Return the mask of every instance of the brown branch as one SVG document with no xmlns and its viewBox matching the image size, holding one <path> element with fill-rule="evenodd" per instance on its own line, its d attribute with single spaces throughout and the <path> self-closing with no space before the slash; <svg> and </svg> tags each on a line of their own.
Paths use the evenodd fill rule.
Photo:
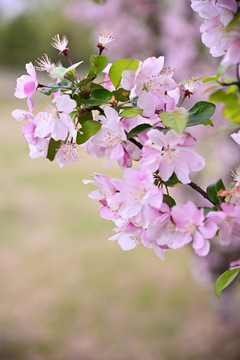
<svg viewBox="0 0 240 360">
<path fill-rule="evenodd" d="M 206 192 L 196 184 L 192 182 L 191 182 L 186 185 L 188 185 L 193 189 L 199 193 L 206 199 L 214 205 L 216 205 L 215 203 L 210 200 Z"/>
</svg>

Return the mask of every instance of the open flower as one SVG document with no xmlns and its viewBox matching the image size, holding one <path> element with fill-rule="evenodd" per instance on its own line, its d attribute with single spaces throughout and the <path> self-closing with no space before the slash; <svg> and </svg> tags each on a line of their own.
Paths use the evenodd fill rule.
<svg viewBox="0 0 240 360">
<path fill-rule="evenodd" d="M 148 58 L 139 65 L 137 71 L 129 70 L 123 71 L 121 85 L 125 90 L 130 90 L 130 100 L 138 96 L 137 106 L 143 110 L 142 116 L 152 117 L 156 109 L 160 110 L 166 107 L 166 110 L 173 110 L 179 98 L 178 92 L 174 92 L 171 97 L 171 91 L 176 91 L 177 85 L 172 78 L 173 70 L 168 67 L 163 69 L 164 61 L 164 57 L 160 56 L 159 58 L 152 57 Z"/>
<path fill-rule="evenodd" d="M 76 136 L 76 129 L 72 119 L 69 114 L 73 111 L 76 106 L 76 100 L 70 99 L 69 95 L 62 95 L 57 98 L 56 103 L 56 107 L 52 107 L 47 111 L 38 113 L 35 119 L 36 128 L 35 131 L 35 136 L 42 138 L 48 137 L 52 137 L 56 141 L 60 140 L 64 140 L 67 138 L 68 132 L 75 140 Z"/>
<path fill-rule="evenodd" d="M 172 212 L 172 218 L 176 226 L 176 230 L 181 234 L 174 239 L 171 243 L 172 244 L 168 243 L 169 247 L 175 249 L 181 247 L 186 244 L 193 240 L 193 247 L 195 251 L 199 256 L 203 256 L 207 255 L 210 249 L 210 244 L 209 240 L 215 236 L 217 230 L 217 226 L 213 219 L 210 218 L 205 221 L 204 216 L 203 209 L 199 210 L 193 203 L 189 201 L 186 205 L 177 205 L 173 207 Z"/>
<path fill-rule="evenodd" d="M 166 134 L 156 129 L 154 129 L 147 132 L 149 140 L 145 144 L 142 151 L 142 158 L 138 167 L 143 171 L 147 169 L 153 172 L 158 170 L 159 174 L 163 181 L 167 181 L 175 171 L 178 178 L 182 183 L 186 184 L 191 182 L 189 176 L 190 172 L 200 171 L 205 165 L 205 161 L 203 157 L 191 150 L 184 148 L 187 146 L 195 145 L 196 141 L 189 133 L 178 134 L 173 130 L 171 130 Z M 159 146 L 156 149 L 155 145 Z"/>
</svg>

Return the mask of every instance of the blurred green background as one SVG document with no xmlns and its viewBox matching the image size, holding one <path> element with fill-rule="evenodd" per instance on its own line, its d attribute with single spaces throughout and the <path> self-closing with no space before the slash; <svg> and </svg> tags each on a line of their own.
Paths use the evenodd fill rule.
<svg viewBox="0 0 240 360">
<path fill-rule="evenodd" d="M 88 60 L 92 47 L 86 30 L 64 18 L 59 7 L 46 10 L 42 3 L 35 13 L 31 12 L 8 20 L 2 17 L 0 32 L 1 49 L 0 54 L 1 71 L 0 104 L 1 115 L 0 146 L 0 227 L 1 231 L 0 252 L 0 360 L 184 360 L 188 359 L 205 360 L 236 360 L 240 359 L 239 336 L 239 325 L 233 321 L 228 322 L 221 317 L 221 303 L 224 299 L 218 300 L 214 295 L 212 283 L 204 286 L 194 280 L 190 265 L 195 269 L 195 277 L 202 281 L 203 273 L 198 269 L 198 260 L 189 249 L 183 249 L 167 254 L 165 263 L 158 259 L 155 253 L 140 247 L 130 252 L 123 252 L 116 243 L 106 241 L 112 234 L 112 223 L 102 220 L 98 214 L 98 204 L 88 198 L 88 193 L 93 190 L 91 186 L 82 185 L 82 179 L 87 179 L 92 171 L 103 172 L 103 161 L 91 158 L 82 152 L 78 163 L 60 169 L 56 163 L 51 163 L 44 159 L 33 160 L 28 157 L 28 147 L 21 135 L 21 125 L 11 117 L 12 109 L 25 107 L 24 102 L 13 97 L 16 78 L 24 73 L 24 64 L 42 56 L 45 51 L 55 62 L 59 54 L 48 44 L 57 32 L 69 36 L 73 61 Z M 34 98 L 36 112 L 49 100 L 38 93 Z M 104 172 L 112 176 L 120 175 L 120 170 L 114 167 Z M 239 301 L 238 294 L 235 300 Z"/>
</svg>

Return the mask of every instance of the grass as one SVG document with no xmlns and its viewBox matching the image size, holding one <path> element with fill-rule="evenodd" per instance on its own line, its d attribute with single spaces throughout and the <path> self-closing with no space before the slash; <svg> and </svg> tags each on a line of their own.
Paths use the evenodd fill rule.
<svg viewBox="0 0 240 360">
<path fill-rule="evenodd" d="M 89 173 L 94 171 L 103 172 L 102 162 L 83 155 L 78 163 L 62 169 L 44 159 L 29 159 L 27 146 L 21 136 L 21 126 L 10 117 L 11 109 L 24 106 L 24 101 L 9 100 L 5 92 L 1 94 L 0 167 L 1 186 L 0 217 L 1 233 L 0 248 L 0 360 L 7 360 L 114 360 L 181 360 L 192 359 L 201 360 L 224 359 L 237 360 L 240 356 L 238 340 L 239 332 L 221 320 L 211 304 L 218 301 L 213 294 L 213 288 L 204 288 L 194 282 L 188 265 L 192 255 L 189 249 L 182 249 L 168 254 L 164 263 L 153 252 L 140 247 L 130 252 L 123 252 L 116 243 L 108 242 L 107 238 L 112 235 L 112 224 L 101 219 L 98 214 L 98 204 L 87 197 L 92 186 L 82 184 L 82 179 L 89 178 Z M 7 83 L 9 94 L 14 92 L 14 74 Z M 120 171 L 116 168 L 106 170 L 116 176 Z"/>
</svg>

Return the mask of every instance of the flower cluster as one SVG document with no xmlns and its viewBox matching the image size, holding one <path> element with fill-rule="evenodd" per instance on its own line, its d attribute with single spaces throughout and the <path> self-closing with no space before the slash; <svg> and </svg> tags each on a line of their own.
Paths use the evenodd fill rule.
<svg viewBox="0 0 240 360">
<path fill-rule="evenodd" d="M 222 65 L 227 66 L 234 64 L 238 64 L 240 61 L 240 24 L 238 20 L 239 18 L 239 2 L 234 0 L 192 0 L 192 9 L 199 13 L 199 14 L 204 20 L 204 22 L 200 28 L 202 35 L 202 40 L 205 45 L 210 48 L 211 55 L 215 57 L 223 56 Z"/>
<path fill-rule="evenodd" d="M 30 158 L 43 157 L 53 161 L 55 157 L 61 167 L 78 159 L 77 151 L 79 146 L 95 157 L 107 157 L 106 167 L 116 161 L 124 173 L 122 178 L 111 178 L 103 174 L 92 174 L 92 180 L 83 181 L 99 187 L 89 195 L 100 202 L 100 216 L 115 223 L 115 235 L 108 240 L 117 240 L 122 250 L 130 250 L 141 244 L 145 247 L 151 249 L 163 260 L 166 250 L 179 248 L 192 242 L 192 246 L 196 254 L 203 256 L 207 255 L 210 249 L 211 239 L 219 235 L 220 244 L 225 246 L 230 244 L 232 237 L 240 238 L 240 169 L 234 176 L 235 183 L 227 190 L 221 180 L 209 185 L 206 191 L 192 181 L 193 174 L 203 170 L 206 160 L 194 150 L 197 140 L 191 133 L 191 127 L 207 125 L 215 110 L 215 105 L 205 101 L 198 101 L 190 110 L 183 107 L 184 100 L 192 95 L 200 83 L 198 79 L 189 79 L 177 84 L 174 78 L 174 69 L 166 66 L 164 57 L 149 57 L 143 61 L 128 59 L 121 59 L 108 65 L 108 59 L 101 53 L 106 49 L 105 45 L 113 40 L 112 34 L 100 32 L 97 44 L 99 55 L 91 55 L 89 72 L 81 79 L 76 69 L 82 62 L 73 65 L 69 57 L 68 38 L 57 35 L 52 44 L 69 63 L 69 67 L 57 66 L 51 62 L 46 54 L 39 60 L 37 70 L 46 71 L 51 78 L 51 83 L 44 85 L 39 83 L 34 66 L 30 62 L 26 66 L 28 74 L 21 76 L 17 81 L 15 96 L 19 98 L 27 98 L 28 110 L 15 109 L 12 114 L 17 121 L 24 122 L 23 135 L 30 148 Z M 172 188 L 188 186 L 200 193 L 208 202 L 209 207 L 202 207 L 189 200 L 186 204 L 178 204 L 170 194 Z M 206 16 L 207 5 L 211 13 L 219 12 L 218 19 L 233 13 L 236 9 L 228 6 L 223 2 L 193 1 L 193 7 Z M 52 97 L 50 104 L 37 114 L 33 114 L 33 105 L 32 98 L 36 90 Z M 234 134 L 233 138 L 239 143 L 239 134 Z"/>
</svg>

